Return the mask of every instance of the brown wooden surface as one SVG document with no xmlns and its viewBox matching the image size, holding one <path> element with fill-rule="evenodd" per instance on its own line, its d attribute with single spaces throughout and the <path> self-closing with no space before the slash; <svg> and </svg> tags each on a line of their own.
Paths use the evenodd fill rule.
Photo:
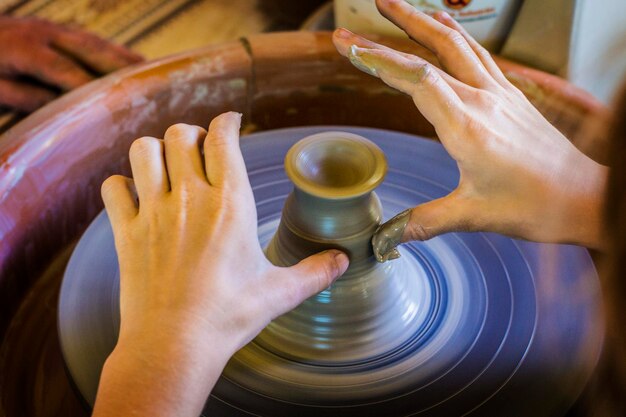
<svg viewBox="0 0 626 417">
<path fill-rule="evenodd" d="M 243 112 L 248 130 L 315 124 L 347 124 L 391 129 L 432 136 L 432 127 L 416 112 L 410 99 L 387 88 L 379 81 L 357 71 L 336 54 L 327 33 L 287 33 L 253 36 L 246 40 L 218 46 L 142 65 L 94 82 L 69 94 L 26 119 L 0 138 L 0 323 L 0 416 L 80 416 L 85 414 L 64 373 L 56 335 L 56 299 L 63 269 L 71 247 L 89 222 L 102 207 L 99 192 L 101 181 L 112 173 L 128 173 L 127 153 L 132 139 L 142 135 L 160 136 L 170 124 L 182 121 L 206 126 L 212 116 L 229 109 Z M 502 61 L 505 71 L 517 81 L 548 116 L 559 115 L 554 120 L 561 129 L 568 129 L 602 110 L 593 99 L 561 80 Z M 559 105 L 568 110 L 561 113 Z"/>
<path fill-rule="evenodd" d="M 297 29 L 306 16 L 324 1 L 322 0 L 105 0 L 0 0 L 0 13 L 18 17 L 35 17 L 74 27 L 79 27 L 117 43 L 124 44 L 147 59 L 155 59 L 177 53 L 237 39 L 241 37 L 272 30 L 290 30 Z M 0 134 L 25 116 L 21 114 L 7 111 L 0 108 Z"/>
</svg>

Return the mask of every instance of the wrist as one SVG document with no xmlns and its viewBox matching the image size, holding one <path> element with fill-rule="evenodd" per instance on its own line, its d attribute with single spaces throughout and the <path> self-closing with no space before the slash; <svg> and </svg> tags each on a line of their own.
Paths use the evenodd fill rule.
<svg viewBox="0 0 626 417">
<path fill-rule="evenodd" d="M 196 301 L 188 299 L 172 302 L 167 300 L 163 301 L 155 300 L 135 299 L 130 302 L 121 301 L 121 320 L 118 341 L 118 346 L 122 345 L 132 347 L 144 346 L 151 350 L 162 346 L 201 355 L 216 354 L 228 358 L 240 348 L 245 337 L 245 329 L 233 322 L 232 318 L 219 309 L 215 300 L 209 300 L 203 305 L 198 306 Z M 219 339 L 219 344 L 214 343 Z"/>
<path fill-rule="evenodd" d="M 609 169 L 605 166 L 599 164 L 589 158 L 585 157 L 569 164 L 569 180 L 566 186 L 562 185 L 559 191 L 555 193 L 555 197 L 557 212 L 554 213 L 554 218 L 560 220 L 555 222 L 558 228 L 556 235 L 560 236 L 559 241 L 563 243 L 569 243 L 582 245 L 594 249 L 602 250 L 606 249 L 607 242 L 604 238 L 604 219 L 603 215 L 606 187 Z"/>
<path fill-rule="evenodd" d="M 208 321 L 182 313 L 176 315 L 171 312 L 167 314 L 146 314 L 140 320 L 122 319 L 118 341 L 113 352 L 123 352 L 143 358 L 153 358 L 156 362 L 163 359 L 176 360 L 199 358 L 210 358 L 214 361 L 225 364 L 238 348 L 236 336 L 213 326 Z"/>
<path fill-rule="evenodd" d="M 121 334 L 115 349 L 107 359 L 103 368 L 93 415 L 127 415 L 130 410 L 141 415 L 154 415 L 162 413 L 168 415 L 199 415 L 212 389 L 231 355 L 229 349 L 224 349 L 219 337 L 196 339 L 191 335 L 181 332 L 168 334 L 164 331 L 159 333 L 149 332 L 131 337 Z"/>
</svg>

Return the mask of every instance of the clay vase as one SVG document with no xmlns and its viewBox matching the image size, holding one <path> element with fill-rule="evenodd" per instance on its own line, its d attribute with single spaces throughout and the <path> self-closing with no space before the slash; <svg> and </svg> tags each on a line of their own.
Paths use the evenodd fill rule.
<svg viewBox="0 0 626 417">
<path fill-rule="evenodd" d="M 383 355 L 412 335 L 412 326 L 399 326 L 389 330 L 389 323 L 402 316 L 408 306 L 396 301 L 411 294 L 403 294 L 409 287 L 393 281 L 402 279 L 394 273 L 393 263 L 381 265 L 374 259 L 371 238 L 382 219 L 382 209 L 380 201 L 374 190 L 383 180 L 387 169 L 387 164 L 382 149 L 362 136 L 343 132 L 325 132 L 302 139 L 291 148 L 285 157 L 285 171 L 294 184 L 294 190 L 287 198 L 278 230 L 265 251 L 268 259 L 278 266 L 292 265 L 310 255 L 329 248 L 338 248 L 347 253 L 351 261 L 350 267 L 337 283 L 291 312 L 276 319 L 255 341 L 268 350 L 298 361 L 321 365 L 354 363 Z"/>
<path fill-rule="evenodd" d="M 385 156 L 379 147 L 362 136 L 345 132 L 325 132 L 310 136 L 299 141 L 288 152 L 285 159 L 285 170 L 295 189 L 287 198 L 278 230 L 266 250 L 266 255 L 276 265 L 289 266 L 317 252 L 332 248 L 342 249 L 350 256 L 351 264 L 344 277 L 353 277 L 371 270 L 377 266 L 370 241 L 382 218 L 382 209 L 380 201 L 373 190 L 383 181 L 387 168 Z"/>
</svg>

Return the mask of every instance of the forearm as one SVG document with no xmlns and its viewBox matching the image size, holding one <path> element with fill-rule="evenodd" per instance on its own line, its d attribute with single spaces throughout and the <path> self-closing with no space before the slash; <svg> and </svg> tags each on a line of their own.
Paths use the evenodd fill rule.
<svg viewBox="0 0 626 417">
<path fill-rule="evenodd" d="M 216 338 L 203 341 L 204 346 L 182 343 L 175 337 L 170 336 L 148 341 L 120 341 L 104 365 L 93 414 L 94 417 L 113 416 L 199 416 L 204 404 L 231 354 L 217 344 L 223 342 Z"/>
</svg>

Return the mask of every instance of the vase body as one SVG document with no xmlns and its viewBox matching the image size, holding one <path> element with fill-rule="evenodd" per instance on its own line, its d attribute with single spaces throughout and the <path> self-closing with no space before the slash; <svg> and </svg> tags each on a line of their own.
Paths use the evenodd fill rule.
<svg viewBox="0 0 626 417">
<path fill-rule="evenodd" d="M 271 262 L 280 266 L 290 266 L 309 256 L 327 249 L 340 249 L 349 256 L 351 263 L 344 275 L 344 279 L 357 275 L 376 267 L 377 263 L 374 258 L 371 243 L 372 236 L 382 219 L 382 207 L 379 199 L 373 191 L 363 195 L 346 199 L 328 199 L 312 195 L 296 187 L 286 200 L 278 230 L 266 250 L 266 254 Z"/>
</svg>

